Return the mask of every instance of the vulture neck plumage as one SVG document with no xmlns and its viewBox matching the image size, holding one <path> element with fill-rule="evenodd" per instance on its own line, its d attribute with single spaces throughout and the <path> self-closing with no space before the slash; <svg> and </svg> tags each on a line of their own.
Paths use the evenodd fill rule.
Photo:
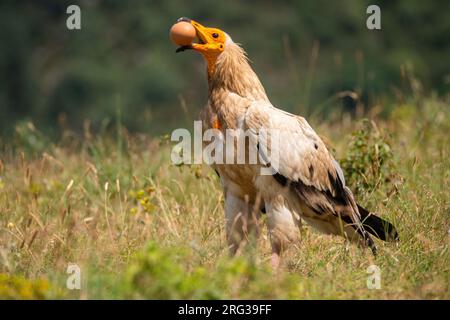
<svg viewBox="0 0 450 320">
<path fill-rule="evenodd" d="M 245 52 L 240 46 L 231 41 L 227 45 L 225 50 L 218 56 L 214 63 L 208 63 L 208 74 L 209 96 L 210 101 L 214 104 L 219 103 L 224 94 L 234 93 L 244 98 L 254 101 L 269 101 L 264 88 L 259 79 L 251 67 Z"/>
</svg>

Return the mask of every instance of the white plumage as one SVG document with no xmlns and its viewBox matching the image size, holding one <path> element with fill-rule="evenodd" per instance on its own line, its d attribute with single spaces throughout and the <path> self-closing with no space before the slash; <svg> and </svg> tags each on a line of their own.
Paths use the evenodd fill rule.
<svg viewBox="0 0 450 320">
<path fill-rule="evenodd" d="M 258 223 L 261 212 L 266 212 L 272 248 L 272 260 L 274 267 L 278 266 L 280 254 L 294 241 L 299 237 L 298 228 L 302 220 L 325 233 L 341 235 L 364 246 L 369 246 L 375 254 L 376 249 L 369 232 L 384 240 L 397 239 L 397 233 L 392 225 L 357 205 L 351 192 L 346 186 L 342 170 L 323 142 L 304 118 L 282 111 L 271 104 L 261 83 L 249 64 L 245 53 L 240 46 L 233 42 L 229 36 L 219 29 L 207 28 L 192 20 L 201 43 L 189 47 L 203 54 L 207 63 L 209 91 L 208 104 L 201 114 L 204 129 L 212 128 L 222 130 L 224 137 L 227 129 L 241 129 L 250 134 L 251 140 L 256 144 L 262 158 L 270 162 L 273 154 L 279 155 L 273 175 L 261 175 L 261 169 L 267 167 L 263 163 L 253 164 L 216 164 L 212 165 L 220 177 L 225 197 L 225 209 L 227 237 L 231 252 L 235 253 L 241 244 L 258 233 Z M 279 134 L 277 142 L 274 132 Z M 258 134 L 263 130 L 267 135 Z"/>
</svg>

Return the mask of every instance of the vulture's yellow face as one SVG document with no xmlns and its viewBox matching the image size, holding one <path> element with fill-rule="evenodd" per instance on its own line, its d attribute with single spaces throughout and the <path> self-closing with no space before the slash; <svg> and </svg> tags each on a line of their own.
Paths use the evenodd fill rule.
<svg viewBox="0 0 450 320">
<path fill-rule="evenodd" d="M 182 17 L 176 21 L 178 22 L 183 21 L 191 23 L 194 26 L 198 40 L 198 43 L 193 43 L 187 46 L 183 46 L 177 49 L 177 52 L 183 51 L 187 49 L 192 49 L 202 54 L 206 60 L 209 66 L 214 65 L 218 56 L 225 50 L 226 40 L 227 42 L 227 36 L 225 32 L 219 29 L 215 28 L 210 28 L 206 27 L 195 21 L 191 19 Z"/>
</svg>

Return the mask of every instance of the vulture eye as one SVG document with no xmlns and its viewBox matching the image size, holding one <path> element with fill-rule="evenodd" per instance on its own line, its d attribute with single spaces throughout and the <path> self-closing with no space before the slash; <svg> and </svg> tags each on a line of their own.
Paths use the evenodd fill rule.
<svg viewBox="0 0 450 320">
<path fill-rule="evenodd" d="M 212 36 L 213 38 L 217 38 L 220 36 L 216 33 L 213 33 Z"/>
</svg>

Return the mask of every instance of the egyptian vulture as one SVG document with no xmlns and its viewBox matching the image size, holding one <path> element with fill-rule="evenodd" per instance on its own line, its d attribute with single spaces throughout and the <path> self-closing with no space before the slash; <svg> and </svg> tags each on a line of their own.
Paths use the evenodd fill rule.
<svg viewBox="0 0 450 320">
<path fill-rule="evenodd" d="M 369 247 L 376 255 L 376 247 L 370 235 L 386 241 L 393 241 L 398 239 L 397 231 L 393 225 L 377 216 L 357 204 L 351 191 L 346 185 L 342 170 L 321 139 L 304 118 L 282 111 L 271 104 L 260 81 L 250 65 L 245 52 L 238 44 L 234 43 L 228 34 L 218 28 L 208 28 L 189 18 L 181 18 L 177 20 L 191 23 L 195 29 L 199 42 L 177 48 L 177 53 L 190 49 L 200 52 L 206 61 L 209 92 L 207 105 L 201 114 L 204 129 L 213 128 L 225 133 L 225 129 L 239 129 L 255 132 L 264 129 L 268 132 L 263 139 L 258 139 L 257 148 L 267 152 L 261 156 L 268 156 L 268 152 L 276 152 L 280 155 L 276 171 L 269 175 L 260 173 L 262 165 L 267 167 L 268 163 L 220 164 L 212 165 L 220 178 L 224 193 L 227 240 L 231 254 L 235 254 L 240 245 L 258 232 L 258 220 L 262 212 L 266 214 L 272 250 L 271 261 L 274 268 L 278 268 L 281 254 L 291 243 L 299 239 L 299 227 L 302 220 L 322 232 L 328 234 L 340 235 L 365 247 Z M 271 131 L 281 132 L 277 150 L 270 150 Z"/>
</svg>

